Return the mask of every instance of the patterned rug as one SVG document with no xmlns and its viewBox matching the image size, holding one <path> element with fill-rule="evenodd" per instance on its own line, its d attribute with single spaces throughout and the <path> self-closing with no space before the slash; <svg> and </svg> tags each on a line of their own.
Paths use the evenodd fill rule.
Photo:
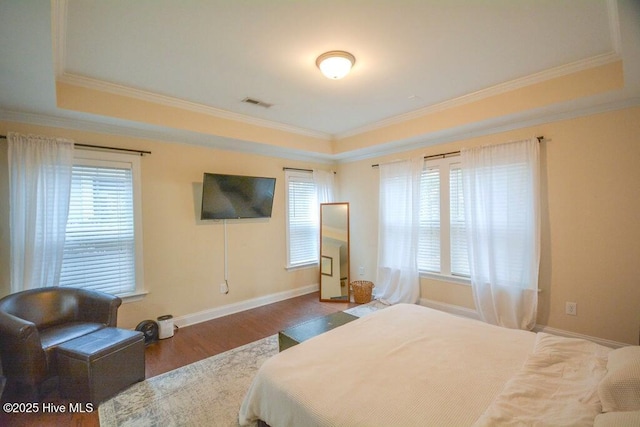
<svg viewBox="0 0 640 427">
<path fill-rule="evenodd" d="M 348 313 L 358 317 L 362 317 L 373 312 L 390 306 L 377 300 L 374 300 L 366 304 L 360 305 L 343 311 L 346 313 Z"/>
<path fill-rule="evenodd" d="M 278 335 L 271 336 L 149 379 L 134 385 L 99 406 L 100 427 L 145 427 L 160 426 L 165 427 L 190 426 L 225 427 L 238 426 L 238 410 L 256 372 L 265 360 L 278 353 Z M 344 310 L 353 315 L 361 317 L 388 306 L 376 301 Z"/>
<path fill-rule="evenodd" d="M 278 336 L 274 335 L 177 369 L 136 384 L 99 406 L 100 427 L 121 426 L 143 427 L 160 426 L 212 426 L 229 427 L 238 425 L 238 413 L 240 405 L 258 368 L 264 361 L 278 352 Z"/>
</svg>

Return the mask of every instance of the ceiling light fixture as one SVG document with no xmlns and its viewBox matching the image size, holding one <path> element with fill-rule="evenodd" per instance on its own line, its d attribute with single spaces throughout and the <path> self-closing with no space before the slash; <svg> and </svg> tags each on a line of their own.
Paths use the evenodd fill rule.
<svg viewBox="0 0 640 427">
<path fill-rule="evenodd" d="M 316 65 L 325 76 L 330 79 L 340 79 L 346 76 L 350 71 L 355 62 L 355 57 L 350 53 L 343 51 L 330 51 L 319 56 L 316 61 Z"/>
</svg>

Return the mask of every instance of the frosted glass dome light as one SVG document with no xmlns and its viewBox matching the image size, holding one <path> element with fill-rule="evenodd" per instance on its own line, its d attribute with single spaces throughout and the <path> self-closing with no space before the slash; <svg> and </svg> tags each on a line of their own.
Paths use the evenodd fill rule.
<svg viewBox="0 0 640 427">
<path fill-rule="evenodd" d="M 316 61 L 316 64 L 322 73 L 329 79 L 340 79 L 346 76 L 350 71 L 355 62 L 355 57 L 350 53 L 342 51 L 330 51 L 319 56 Z"/>
</svg>

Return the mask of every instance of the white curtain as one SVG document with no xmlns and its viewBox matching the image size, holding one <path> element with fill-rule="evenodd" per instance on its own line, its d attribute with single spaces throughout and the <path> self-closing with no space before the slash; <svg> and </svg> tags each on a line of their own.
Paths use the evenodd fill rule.
<svg viewBox="0 0 640 427">
<path fill-rule="evenodd" d="M 10 200 L 10 222 L 11 292 L 47 286 L 58 285 L 64 246 L 66 224 L 68 215 L 73 157 L 73 141 L 12 133 L 7 136 L 8 146 Z"/>
<path fill-rule="evenodd" d="M 318 239 L 316 244 L 317 250 L 317 259 L 320 260 L 320 204 L 325 203 L 331 203 L 335 201 L 334 177 L 335 175 L 333 171 L 313 170 L 313 178 L 316 189 L 317 208 L 315 211 L 315 218 L 314 218 L 316 229 L 314 234 Z"/>
<path fill-rule="evenodd" d="M 332 171 L 314 170 L 313 173 L 313 179 L 315 183 L 318 203 L 327 203 L 334 202 L 335 193 L 334 186 L 334 175 L 335 175 Z"/>
<path fill-rule="evenodd" d="M 480 316 L 488 323 L 519 329 L 532 329 L 536 324 L 538 277 L 540 253 L 539 198 L 539 145 L 537 139 L 527 140 L 485 147 L 462 150 L 465 219 L 467 230 L 471 279 L 475 304 Z"/>
<path fill-rule="evenodd" d="M 378 269 L 377 280 L 375 284 L 375 298 L 387 304 L 406 303 L 417 303 L 419 296 L 419 274 L 417 264 L 417 253 L 419 214 L 419 191 L 420 175 L 425 161 L 421 158 L 380 165 L 379 225 L 378 258 Z"/>
</svg>

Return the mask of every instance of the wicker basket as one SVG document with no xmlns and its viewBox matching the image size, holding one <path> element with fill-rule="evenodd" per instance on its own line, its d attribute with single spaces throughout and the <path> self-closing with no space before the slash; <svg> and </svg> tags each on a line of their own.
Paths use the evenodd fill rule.
<svg viewBox="0 0 640 427">
<path fill-rule="evenodd" d="M 371 301 L 372 291 L 374 284 L 369 281 L 351 281 L 351 287 L 353 291 L 354 298 L 354 302 L 359 304 L 363 304 L 367 303 Z"/>
</svg>

